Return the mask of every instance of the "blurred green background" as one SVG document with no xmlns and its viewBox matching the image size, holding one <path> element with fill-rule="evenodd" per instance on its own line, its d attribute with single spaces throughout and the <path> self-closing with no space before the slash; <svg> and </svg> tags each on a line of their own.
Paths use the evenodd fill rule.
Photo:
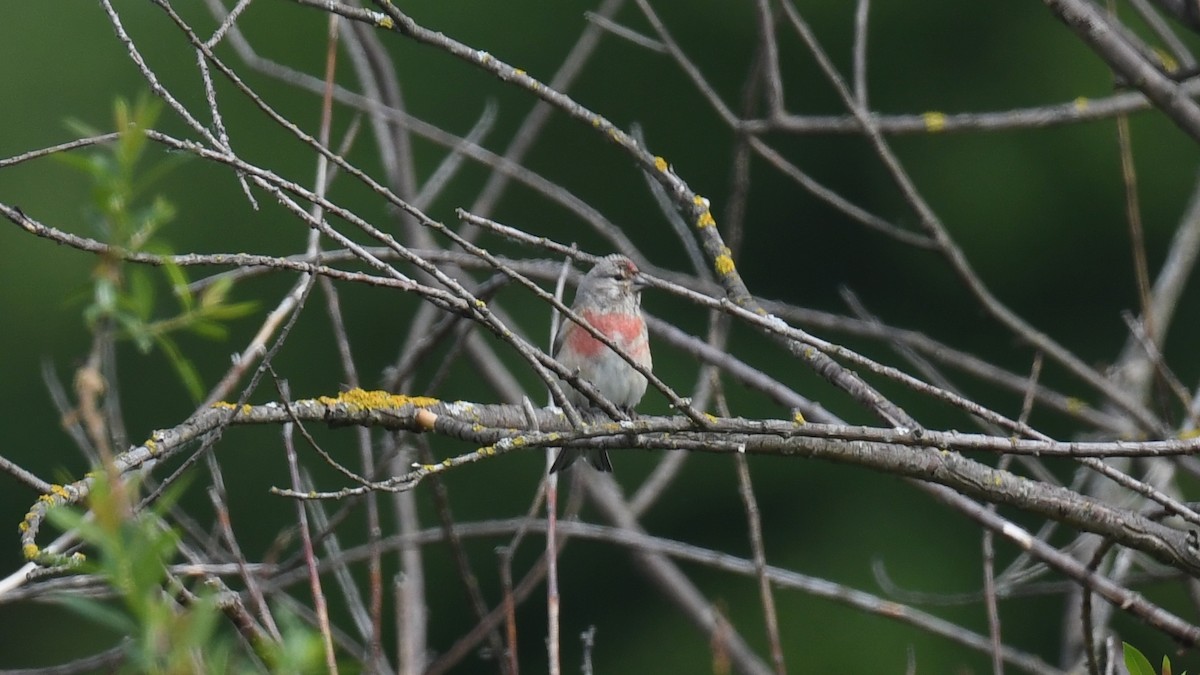
<svg viewBox="0 0 1200 675">
<path fill-rule="evenodd" d="M 893 144 L 917 184 L 998 298 L 1101 369 L 1124 344 L 1120 311 L 1137 309 L 1114 123 L 1106 121 L 1045 129 L 893 138 Z M 753 292 L 809 307 L 845 312 L 839 289 L 849 287 L 886 322 L 918 330 L 1024 373 L 1033 354 L 983 315 L 936 254 L 915 251 L 862 229 L 756 159 L 740 269 Z M 888 113 L 994 111 L 1103 96 L 1112 92 L 1110 74 L 1039 2 L 962 4 L 873 2 L 869 68 L 871 108 Z M 890 477 L 827 464 L 760 457 L 752 462 L 770 562 L 876 593 L 871 563 L 880 560 L 898 585 L 935 594 L 979 590 L 980 540 L 975 527 Z M 63 431 L 39 373 L 48 362 L 68 385 L 90 342 L 81 316 L 94 259 L 0 223 L 0 453 L 49 480 L 70 481 L 88 468 Z M 0 25 L 1 158 L 72 139 L 68 118 L 111 129 L 113 101 L 147 89 L 99 6 L 57 1 L 10 4 Z M 668 58 L 607 35 L 570 95 L 620 126 L 643 125 L 648 146 L 711 203 L 720 224 L 729 190 L 731 134 Z M 579 660 L 578 632 L 597 626 L 596 672 L 709 672 L 708 639 L 680 619 L 619 549 L 578 541 L 563 556 L 564 640 L 568 673 Z M 897 623 L 782 590 L 776 594 L 788 660 L 796 672 L 903 672 L 911 648 L 920 672 L 983 672 L 988 659 Z M 687 261 L 631 162 L 585 126 L 556 115 L 525 164 L 596 206 L 662 267 L 687 271 Z M 176 251 L 290 253 L 301 249 L 308 232 L 261 193 L 261 211 L 252 211 L 228 171 L 192 159 L 156 187 L 179 211 L 163 236 Z M 513 1 L 501 3 L 403 3 L 418 21 L 548 81 L 579 33 L 594 3 Z M 484 145 L 502 151 L 533 100 L 440 52 L 386 36 L 411 113 L 458 134 L 467 133 L 489 100 L 498 105 L 497 124 Z M 750 554 L 732 461 L 700 454 L 646 518 L 650 531 L 742 555 Z M 1151 274 L 1160 262 L 1197 178 L 1195 144 L 1156 113 L 1131 119 Z M 754 51 L 755 25 L 750 2 L 658 3 L 662 19 L 724 100 L 735 107 Z M 265 493 L 287 479 L 275 431 L 238 429 L 226 434 L 218 452 L 226 466 L 235 528 L 259 547 L 292 519 L 292 505 Z M 916 221 L 864 141 L 851 136 L 769 138 L 801 168 L 855 203 L 891 221 L 912 226 Z M 112 638 L 55 606 L 0 604 L 0 668 L 45 664 L 102 649 Z M 89 236 L 87 180 L 56 161 L 40 160 L 0 170 L 0 199 L 53 226 Z M 456 516 L 462 519 L 510 518 L 523 513 L 541 475 L 542 456 L 506 456 L 455 472 L 446 479 Z M 369 388 L 398 350 L 414 302 L 392 292 L 342 285 L 341 296 L 360 374 Z M 240 24 L 261 55 L 320 76 L 324 57 L 326 16 L 291 3 L 252 4 Z M 181 420 L 193 406 L 163 357 L 122 346 L 120 388 L 132 439 Z M 159 10 L 143 2 L 118 2 L 122 19 L 160 78 L 193 110 L 204 110 L 192 51 Z M 234 147 L 244 156 L 308 185 L 315 170 L 310 152 L 269 123 L 224 82 L 217 83 Z M 275 364 L 297 397 L 335 393 L 342 381 L 322 302 L 315 297 Z M 501 222 L 605 254 L 603 241 L 570 215 L 520 187 L 512 187 L 493 214 Z M 730 349 L 856 423 L 873 420 L 753 332 L 737 327 Z M 1061 601 L 1051 597 L 1003 602 L 1004 638 L 1056 663 Z M 447 553 L 435 545 L 428 549 L 432 649 L 444 649 L 471 624 Z M 787 28 L 781 50 L 788 107 L 799 114 L 841 114 L 841 105 Z M 766 653 L 754 582 L 685 565 L 709 599 L 720 604 L 754 647 Z M 854 2 L 827 0 L 796 3 L 843 72 L 849 71 Z M 219 53 L 275 108 L 315 135 L 319 99 L 251 72 L 224 46 Z M 210 387 L 255 331 L 262 314 L 235 323 L 227 343 L 182 337 L 180 343 Z M 1191 348 L 1200 336 L 1195 283 L 1191 283 L 1167 345 L 1168 361 L 1186 384 L 1200 376 Z M 10 546 L 0 546 L 0 571 L 21 564 L 16 525 L 36 495 L 0 476 L 0 523 L 11 523 Z M 544 605 L 535 599 L 521 609 L 522 664 L 529 673 L 544 670 Z M 470 165 L 426 212 L 451 225 L 456 207 L 469 207 L 488 173 Z M 331 195 L 386 229 L 396 230 L 388 210 L 364 190 L 340 178 Z M 510 288 L 499 297 L 531 336 L 543 335 L 548 311 Z M 267 275 L 237 286 L 234 298 L 272 307 L 293 279 Z M 655 370 L 682 393 L 695 383 L 695 363 L 658 347 Z M 699 334 L 705 317 L 673 298 L 646 296 L 645 307 Z M 969 421 L 883 385 L 927 425 L 969 429 Z M 465 362 L 433 396 L 491 401 Z M 489 602 L 498 602 L 493 539 L 469 544 Z M 615 456 L 619 479 L 631 493 L 656 460 L 639 452 Z M 788 412 L 733 386 L 734 414 L 777 418 Z M 930 609 L 986 633 L 981 604 Z M 1171 647 L 1129 621 L 1117 621 L 1127 638 L 1156 655 Z M 1021 401 L 966 384 L 965 391 L 1015 417 Z M 445 151 L 419 140 L 414 147 L 424 181 Z M 320 432 L 327 448 L 354 456 L 353 433 Z M 177 9 L 204 34 L 215 25 L 197 2 Z M 366 128 L 349 159 L 377 172 Z M 887 346 L 847 339 L 846 344 L 890 363 L 900 363 Z M 1095 397 L 1052 367 L 1043 378 L 1090 401 Z M 1073 432 L 1063 421 L 1036 412 L 1031 422 L 1057 435 Z M 631 2 L 616 19 L 648 34 L 648 26 Z M 532 258 L 541 253 L 485 239 L 494 251 Z M 651 393 L 640 409 L 665 415 L 665 399 Z M 184 501 L 206 514 L 201 480 Z M 165 111 L 159 128 L 186 136 L 185 127 Z M 340 139 L 352 114 L 339 106 L 333 136 Z M 1166 587 L 1146 592 L 1182 612 Z M 358 88 L 343 54 L 338 79 Z M 439 457 L 464 448 L 432 438 Z M 427 493 L 418 491 L 426 523 L 434 523 Z M 255 403 L 275 398 L 270 386 L 254 394 Z M 536 553 L 528 544 L 517 561 L 527 565 Z M 492 669 L 473 659 L 460 672 Z M 1001 542 L 1001 565 L 1016 554 Z"/>
</svg>

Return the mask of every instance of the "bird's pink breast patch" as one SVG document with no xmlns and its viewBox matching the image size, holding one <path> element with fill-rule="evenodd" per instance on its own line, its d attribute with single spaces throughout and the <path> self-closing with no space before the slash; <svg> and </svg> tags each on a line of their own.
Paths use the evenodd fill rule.
<svg viewBox="0 0 1200 675">
<path fill-rule="evenodd" d="M 630 349 L 636 354 L 638 350 L 637 341 L 641 338 L 642 323 L 636 315 L 609 313 L 582 312 L 581 316 L 596 329 L 611 339 L 619 346 Z M 607 347 L 581 327 L 571 322 L 566 339 L 572 348 L 581 356 L 593 356 Z"/>
</svg>

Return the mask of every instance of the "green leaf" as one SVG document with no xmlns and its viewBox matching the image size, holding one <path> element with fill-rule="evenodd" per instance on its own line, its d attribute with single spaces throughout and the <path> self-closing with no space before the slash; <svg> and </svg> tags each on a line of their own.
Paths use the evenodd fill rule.
<svg viewBox="0 0 1200 675">
<path fill-rule="evenodd" d="M 199 589 L 195 602 L 180 606 L 172 596 L 164 592 L 166 565 L 175 557 L 179 542 L 179 533 L 163 526 L 162 516 L 185 490 L 186 479 L 170 486 L 152 509 L 130 514 L 129 508 L 132 486 L 124 481 L 110 486 L 107 471 L 93 473 L 95 480 L 88 504 L 95 518 L 84 518 L 79 509 L 72 507 L 50 510 L 48 518 L 57 525 L 72 527 L 90 547 L 88 569 L 100 577 L 119 597 L 121 603 L 69 596 L 61 598 L 61 602 L 78 613 L 127 637 L 125 672 L 183 673 L 196 671 L 199 662 L 201 672 L 249 672 L 230 663 L 230 646 L 216 631 L 220 618 L 215 595 L 204 589 Z"/>
<path fill-rule="evenodd" d="M 179 300 L 180 304 L 184 311 L 191 311 L 194 307 L 194 298 L 188 287 L 188 279 L 182 267 L 172 262 L 168 261 L 163 265 L 163 269 L 171 284 L 173 293 Z"/>
<path fill-rule="evenodd" d="M 87 175 L 97 179 L 102 175 L 103 161 L 96 161 L 101 157 L 98 155 L 83 155 L 63 153 L 57 153 L 51 156 L 53 160 Z"/>
<path fill-rule="evenodd" d="M 74 530 L 82 527 L 85 523 L 85 519 L 82 513 L 76 509 L 70 508 L 52 508 L 46 512 L 46 517 L 49 522 L 56 527 L 63 530 Z"/>
<path fill-rule="evenodd" d="M 204 291 L 201 297 L 201 306 L 206 307 L 210 307 L 220 305 L 225 301 L 233 287 L 234 281 L 231 277 L 217 277 Z"/>
<path fill-rule="evenodd" d="M 317 672 L 323 670 L 323 649 L 320 636 L 284 607 L 275 608 L 275 613 L 283 638 L 282 644 L 270 643 L 263 646 L 269 651 L 265 654 L 273 672 Z"/>
<path fill-rule="evenodd" d="M 158 335 L 157 342 L 168 358 L 194 402 L 198 403 L 204 398 L 204 388 L 200 376 L 189 360 L 185 357 L 172 340 L 164 335 Z"/>
<path fill-rule="evenodd" d="M 146 269 L 140 268 L 131 268 L 128 275 L 128 292 L 124 294 L 125 307 L 135 316 L 144 322 L 148 322 L 153 314 L 155 294 L 154 286 Z"/>
<path fill-rule="evenodd" d="M 132 617 L 124 611 L 105 602 L 79 596 L 69 595 L 64 595 L 56 599 L 70 609 L 97 624 L 107 627 L 120 634 L 129 635 L 137 632 L 137 627 Z"/>
<path fill-rule="evenodd" d="M 191 154 L 181 153 L 172 154 L 143 171 L 138 174 L 137 183 L 133 187 L 133 197 L 140 197 L 164 177 L 180 166 L 193 158 Z"/>
<path fill-rule="evenodd" d="M 152 327 L 139 317 L 123 312 L 118 312 L 113 315 L 124 332 L 126 337 L 132 340 L 134 344 L 142 354 L 148 353 L 153 347 L 156 335 Z"/>
<path fill-rule="evenodd" d="M 188 613 L 180 623 L 179 640 L 181 645 L 187 645 L 193 647 L 201 647 L 209 641 L 217 626 L 217 622 L 220 615 L 217 609 L 217 605 L 214 597 L 210 595 L 198 598 L 191 607 Z"/>
<path fill-rule="evenodd" d="M 201 337 L 212 340 L 220 341 L 225 339 L 228 335 L 228 330 L 220 323 L 203 319 L 198 319 L 189 323 L 187 327 L 190 331 Z"/>
<path fill-rule="evenodd" d="M 1128 643 L 1123 641 L 1123 646 L 1125 666 L 1131 675 L 1158 675 L 1149 661 L 1140 651 Z"/>
<path fill-rule="evenodd" d="M 68 118 L 63 121 L 67 129 L 83 137 L 96 136 L 101 135 L 103 132 L 92 126 L 76 118 Z"/>
<path fill-rule="evenodd" d="M 160 196 L 156 196 L 150 205 L 136 210 L 132 214 L 135 224 L 135 231 L 128 246 L 132 250 L 142 250 L 151 242 L 154 235 L 165 225 L 175 218 L 176 210 L 173 204 Z"/>
<path fill-rule="evenodd" d="M 117 309 L 120 296 L 120 292 L 115 283 L 105 275 L 101 275 L 96 278 L 93 288 L 94 304 L 101 315 L 108 315 L 114 313 Z"/>
<path fill-rule="evenodd" d="M 256 301 L 247 301 L 238 303 L 228 304 L 207 308 L 206 307 L 203 313 L 205 317 L 217 320 L 229 320 L 239 318 L 254 313 L 258 308 L 260 304 Z"/>
<path fill-rule="evenodd" d="M 118 97 L 114 104 L 114 118 L 116 129 L 120 134 L 117 149 L 117 158 L 125 175 L 131 174 L 144 147 L 145 139 L 143 130 L 138 124 L 135 112 L 131 110 L 129 102 L 125 99 Z"/>
</svg>

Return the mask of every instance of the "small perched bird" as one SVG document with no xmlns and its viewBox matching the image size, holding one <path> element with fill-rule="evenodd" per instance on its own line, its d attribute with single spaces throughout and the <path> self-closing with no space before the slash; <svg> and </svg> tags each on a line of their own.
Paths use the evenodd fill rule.
<svg viewBox="0 0 1200 675">
<path fill-rule="evenodd" d="M 577 290 L 572 310 L 610 340 L 634 361 L 648 369 L 652 366 L 647 330 L 640 306 L 640 292 L 643 285 L 638 278 L 639 270 L 629 258 L 614 254 L 601 259 L 583 278 Z M 647 378 L 636 370 L 623 358 L 573 321 L 566 320 L 555 341 L 554 356 L 558 362 L 592 384 L 598 392 L 618 407 L 630 413 L 646 392 Z M 560 452 L 550 469 L 551 473 L 567 468 L 582 454 L 586 453 L 589 463 L 599 471 L 612 472 L 612 465 L 605 450 L 567 450 Z M 564 393 L 574 406 L 591 407 L 589 400 L 573 387 L 567 386 Z"/>
</svg>

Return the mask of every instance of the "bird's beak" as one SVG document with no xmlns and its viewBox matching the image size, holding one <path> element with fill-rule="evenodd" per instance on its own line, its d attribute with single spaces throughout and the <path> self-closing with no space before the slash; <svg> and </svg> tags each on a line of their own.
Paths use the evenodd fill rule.
<svg viewBox="0 0 1200 675">
<path fill-rule="evenodd" d="M 634 291 L 640 291 L 649 286 L 650 285 L 647 279 L 640 273 L 632 277 L 631 281 L 632 287 Z"/>
</svg>

